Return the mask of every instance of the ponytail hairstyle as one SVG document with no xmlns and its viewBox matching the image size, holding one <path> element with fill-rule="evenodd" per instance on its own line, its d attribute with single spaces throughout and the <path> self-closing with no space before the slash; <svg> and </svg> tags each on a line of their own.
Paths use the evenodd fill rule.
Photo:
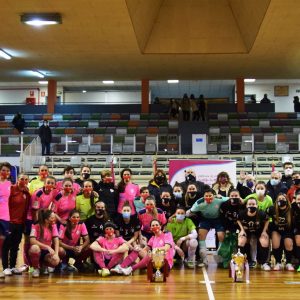
<svg viewBox="0 0 300 300">
<path fill-rule="evenodd" d="M 70 220 L 71 216 L 76 213 L 80 214 L 79 210 L 74 209 L 70 211 L 67 221 L 66 226 L 65 236 L 70 240 L 72 240 L 72 224 Z"/>
<path fill-rule="evenodd" d="M 40 209 L 38 215 L 38 222 L 40 230 L 40 239 L 43 239 L 44 237 L 44 232 L 45 222 L 51 215 L 53 213 L 52 210 L 46 209 Z"/>
<path fill-rule="evenodd" d="M 125 190 L 126 184 L 123 178 L 124 171 L 125 173 L 126 171 L 130 173 L 131 176 L 132 174 L 132 170 L 129 168 L 124 168 L 121 172 L 120 174 L 121 180 L 117 186 L 117 189 L 119 193 L 123 193 Z"/>
</svg>

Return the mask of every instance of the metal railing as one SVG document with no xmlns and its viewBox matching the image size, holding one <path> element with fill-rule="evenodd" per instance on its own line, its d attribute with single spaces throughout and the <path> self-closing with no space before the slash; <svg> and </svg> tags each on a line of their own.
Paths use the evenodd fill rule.
<svg viewBox="0 0 300 300">
<path fill-rule="evenodd" d="M 23 172 L 27 172 L 31 170 L 35 164 L 39 164 L 43 163 L 43 156 L 40 154 L 42 153 L 41 148 L 40 138 L 38 137 L 37 137 L 20 153 L 20 171 Z M 21 146 L 22 150 L 23 146 Z"/>
</svg>

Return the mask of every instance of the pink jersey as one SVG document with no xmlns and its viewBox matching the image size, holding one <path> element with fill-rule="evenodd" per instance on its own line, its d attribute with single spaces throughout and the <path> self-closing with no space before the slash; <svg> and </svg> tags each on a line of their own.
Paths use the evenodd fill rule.
<svg viewBox="0 0 300 300">
<path fill-rule="evenodd" d="M 75 209 L 76 205 L 76 194 L 74 191 L 73 193 L 68 195 L 69 196 L 65 196 L 61 193 L 58 194 L 55 198 L 53 211 L 63 220 L 67 220 L 71 211 L 71 210 Z"/>
<path fill-rule="evenodd" d="M 87 236 L 88 234 L 87 229 L 85 224 L 80 222 L 80 223 L 76 225 L 77 226 L 73 228 L 71 234 L 72 239 L 70 241 L 68 238 L 65 234 L 67 228 L 64 224 L 60 225 L 59 234 L 59 239 L 62 240 L 63 243 L 68 245 L 71 246 L 77 246 L 80 239 L 80 237 Z"/>
<path fill-rule="evenodd" d="M 148 244 L 148 246 L 152 249 L 164 247 L 167 244 L 169 244 L 171 248 L 168 250 L 165 256 L 166 259 L 171 269 L 173 265 L 173 258 L 175 254 L 173 236 L 172 238 L 172 234 L 169 232 L 163 233 L 163 232 L 158 236 L 152 236 L 149 241 Z"/>
<path fill-rule="evenodd" d="M 43 227 L 44 231 L 43 236 L 43 238 L 41 238 L 40 231 L 40 225 L 38 224 L 33 224 L 32 227 L 30 235 L 30 237 L 33 237 L 40 242 L 47 245 L 51 247 L 52 243 L 52 239 L 58 237 L 58 233 L 56 224 L 52 225 L 51 224 L 49 229 L 48 227 Z"/>
<path fill-rule="evenodd" d="M 122 209 L 125 202 L 126 201 L 128 201 L 131 207 L 131 213 L 132 215 L 136 214 L 136 212 L 134 204 L 134 199 L 139 196 L 140 196 L 139 187 L 139 186 L 133 183 L 128 183 L 125 187 L 125 188 L 124 192 L 119 194 L 118 213 L 122 213 Z"/>
<path fill-rule="evenodd" d="M 79 184 L 75 182 L 73 182 L 72 188 L 73 186 L 73 191 L 76 195 L 77 194 L 80 192 L 81 188 Z M 63 181 L 58 181 L 56 184 L 56 189 L 59 193 L 63 188 Z"/>
<path fill-rule="evenodd" d="M 11 188 L 11 182 L 7 180 L 6 181 L 0 182 L 0 219 L 5 221 L 9 221 L 10 220 L 9 209 L 9 205 L 8 205 Z"/>
<path fill-rule="evenodd" d="M 144 208 L 145 209 L 141 209 L 138 213 L 138 217 L 142 226 L 141 229 L 146 232 L 148 233 L 152 232 L 150 230 L 150 224 L 153 219 L 154 219 L 153 215 L 148 213 L 146 209 Z M 157 217 L 156 219 L 163 225 L 167 223 L 166 217 L 164 212 L 159 208 L 157 208 Z"/>
<path fill-rule="evenodd" d="M 96 240 L 100 246 L 101 247 L 108 250 L 112 250 L 117 249 L 117 248 L 127 242 L 121 237 L 115 237 L 112 239 L 108 239 L 104 237 L 101 236 Z M 112 256 L 106 253 L 105 252 L 104 256 L 106 259 L 110 259 Z"/>
<path fill-rule="evenodd" d="M 32 196 L 32 209 L 36 210 L 41 209 L 51 209 L 51 205 L 54 200 L 55 196 L 57 195 L 57 191 L 56 190 L 52 190 L 49 194 L 47 194 L 44 192 L 44 188 L 42 188 L 35 191 Z"/>
</svg>

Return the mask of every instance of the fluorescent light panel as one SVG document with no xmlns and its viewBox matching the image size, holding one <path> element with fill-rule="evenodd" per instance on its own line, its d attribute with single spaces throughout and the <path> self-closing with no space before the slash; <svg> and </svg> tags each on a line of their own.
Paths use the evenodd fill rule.
<svg viewBox="0 0 300 300">
<path fill-rule="evenodd" d="M 48 81 L 38 81 L 38 83 L 43 85 L 48 84 Z"/>
<path fill-rule="evenodd" d="M 37 70 L 33 70 L 30 72 L 32 72 L 34 76 L 36 76 L 40 78 L 44 78 L 45 77 L 44 74 Z"/>
<path fill-rule="evenodd" d="M 114 84 L 114 81 L 110 80 L 105 80 L 101 82 L 104 84 Z"/>
<path fill-rule="evenodd" d="M 12 58 L 9 54 L 4 51 L 5 50 L 0 49 L 0 56 L 3 58 L 7 60 L 10 60 Z"/>
<path fill-rule="evenodd" d="M 171 84 L 173 83 L 176 84 L 174 83 L 179 83 L 179 80 L 173 79 L 171 80 L 167 80 L 167 82 Z"/>
<path fill-rule="evenodd" d="M 244 82 L 248 83 L 252 83 L 256 81 L 256 79 L 244 79 Z"/>
<path fill-rule="evenodd" d="M 25 13 L 21 15 L 21 22 L 22 22 L 28 25 L 40 27 L 41 26 L 53 25 L 60 24 L 62 23 L 62 19 L 60 14 L 58 13 Z"/>
</svg>

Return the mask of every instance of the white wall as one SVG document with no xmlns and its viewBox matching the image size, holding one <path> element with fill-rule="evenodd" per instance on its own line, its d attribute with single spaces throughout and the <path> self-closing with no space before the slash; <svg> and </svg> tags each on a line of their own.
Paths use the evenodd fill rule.
<svg viewBox="0 0 300 300">
<path fill-rule="evenodd" d="M 77 103 L 79 102 L 103 104 L 141 104 L 141 91 L 100 91 L 98 92 L 89 92 L 85 93 L 79 92 L 64 92 L 64 103 Z"/>
<path fill-rule="evenodd" d="M 0 88 L 0 104 L 4 103 L 9 105 L 10 104 L 24 104 L 26 103 L 26 99 L 27 97 L 32 97 L 29 93 L 33 93 L 33 97 L 37 99 L 35 100 L 38 101 L 39 92 L 39 88 L 10 89 L 6 89 Z"/>
<path fill-rule="evenodd" d="M 275 103 L 275 112 L 294 112 L 294 110 L 293 97 L 297 95 L 300 96 L 300 82 L 299 80 L 299 84 L 281 84 L 283 83 L 277 84 L 245 84 L 245 95 L 254 94 L 256 95 L 256 99 L 259 103 L 265 93 L 268 94 L 268 98 L 273 102 Z M 274 94 L 274 86 L 277 85 L 283 86 L 288 85 L 289 87 L 289 96 L 285 97 L 275 97 Z"/>
</svg>

